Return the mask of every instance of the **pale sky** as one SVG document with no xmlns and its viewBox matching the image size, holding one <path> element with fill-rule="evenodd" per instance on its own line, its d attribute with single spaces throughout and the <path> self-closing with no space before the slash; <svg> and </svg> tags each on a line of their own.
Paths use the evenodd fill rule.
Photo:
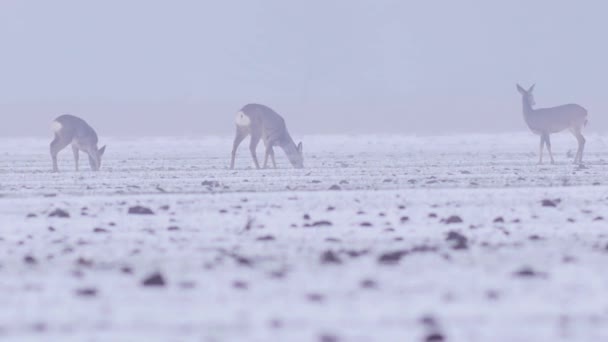
<svg viewBox="0 0 608 342">
<path fill-rule="evenodd" d="M 179 1 L 129 0 L 84 1 L 80 0 L 0 0 L 0 115 L 4 119 L 0 127 L 0 136 L 28 136 L 49 135 L 50 120 L 65 112 L 83 117 L 102 135 L 231 135 L 235 113 L 248 102 L 265 103 L 284 116 L 291 132 L 299 134 L 332 133 L 378 133 L 431 134 L 470 132 L 494 132 L 527 130 L 522 117 L 520 96 L 515 89 L 516 81 L 527 87 L 535 81 L 538 108 L 576 102 L 589 109 L 589 131 L 608 131 L 608 44 L 608 4 L 604 1 L 511 0 L 507 1 L 308 0 L 304 1 L 266 0 Z"/>
</svg>

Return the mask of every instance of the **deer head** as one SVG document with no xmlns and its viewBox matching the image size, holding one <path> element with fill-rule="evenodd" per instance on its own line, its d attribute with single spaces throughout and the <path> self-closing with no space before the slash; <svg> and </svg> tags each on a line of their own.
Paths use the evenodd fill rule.
<svg viewBox="0 0 608 342">
<path fill-rule="evenodd" d="M 88 152 L 90 168 L 94 171 L 99 171 L 99 170 L 101 166 L 102 157 L 105 151 L 106 147 L 107 146 L 103 146 L 103 147 L 99 149 L 95 148 L 91 151 Z"/>
<path fill-rule="evenodd" d="M 303 149 L 302 142 L 300 142 L 295 148 L 295 149 L 290 151 L 286 153 L 289 160 L 293 167 L 298 168 L 300 169 L 304 167 L 303 160 Z"/>
<path fill-rule="evenodd" d="M 527 90 L 526 90 L 518 84 L 517 83 L 517 88 L 518 92 L 522 95 L 523 100 L 531 107 L 535 105 L 536 104 L 534 99 L 533 92 L 535 85 L 533 85 Z"/>
</svg>

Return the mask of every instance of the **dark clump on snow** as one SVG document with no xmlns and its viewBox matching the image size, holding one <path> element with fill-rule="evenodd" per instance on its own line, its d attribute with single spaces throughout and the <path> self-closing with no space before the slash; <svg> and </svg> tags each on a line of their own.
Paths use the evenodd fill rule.
<svg viewBox="0 0 608 342">
<path fill-rule="evenodd" d="M 424 316 L 420 318 L 420 322 L 423 326 L 427 332 L 426 336 L 424 337 L 423 341 L 428 342 L 442 342 L 447 340 L 440 331 L 439 324 L 435 317 L 431 316 Z"/>
<path fill-rule="evenodd" d="M 539 272 L 535 270 L 530 267 L 523 267 L 519 270 L 514 272 L 513 275 L 517 277 L 524 278 L 542 278 L 546 277 L 546 274 Z"/>
<path fill-rule="evenodd" d="M 431 333 L 425 337 L 425 342 L 441 342 L 446 341 L 445 337 L 442 334 L 438 333 Z"/>
<path fill-rule="evenodd" d="M 320 303 L 324 301 L 325 300 L 325 296 L 321 294 L 317 293 L 310 293 L 306 295 L 306 299 L 312 302 Z"/>
<path fill-rule="evenodd" d="M 455 231 L 449 231 L 446 236 L 446 241 L 450 242 L 451 244 L 451 248 L 457 250 L 463 249 L 467 249 L 468 247 L 468 241 L 467 237 Z"/>
<path fill-rule="evenodd" d="M 362 250 L 358 250 L 347 249 L 343 250 L 338 251 L 347 255 L 352 258 L 356 258 L 367 254 L 369 253 L 369 250 L 366 249 Z"/>
<path fill-rule="evenodd" d="M 218 181 L 214 181 L 206 180 L 202 182 L 201 185 L 206 187 L 210 189 L 213 188 L 217 188 L 221 186 L 219 182 Z"/>
<path fill-rule="evenodd" d="M 320 261 L 323 264 L 340 264 L 343 262 L 335 252 L 331 250 L 327 250 L 321 254 Z"/>
<path fill-rule="evenodd" d="M 248 267 L 253 267 L 255 262 L 251 259 L 247 257 L 238 254 L 234 252 L 232 252 L 221 250 L 223 251 L 219 251 L 224 255 L 233 259 L 238 265 Z"/>
<path fill-rule="evenodd" d="M 274 241 L 275 239 L 276 238 L 272 235 L 263 235 L 265 236 L 261 236 L 255 239 L 258 241 Z"/>
<path fill-rule="evenodd" d="M 94 228 L 93 231 L 95 233 L 106 233 L 110 232 L 106 229 L 102 228 L 97 227 L 99 228 Z"/>
<path fill-rule="evenodd" d="M 330 334 L 323 334 L 319 336 L 319 342 L 339 342 L 340 340 L 337 336 Z"/>
<path fill-rule="evenodd" d="M 395 264 L 399 262 L 404 255 L 409 254 L 407 250 L 397 250 L 399 251 L 386 252 L 379 256 L 378 261 L 379 263 L 384 264 L 390 265 Z"/>
<path fill-rule="evenodd" d="M 368 289 L 376 289 L 378 286 L 377 282 L 372 279 L 365 279 L 360 282 L 360 284 L 361 288 Z"/>
<path fill-rule="evenodd" d="M 451 224 L 462 223 L 463 221 L 461 217 L 454 215 L 452 215 L 446 219 L 442 219 L 442 222 L 446 224 Z"/>
<path fill-rule="evenodd" d="M 146 207 L 141 206 L 137 205 L 129 208 L 128 211 L 129 214 L 148 215 L 153 215 L 154 213 L 152 210 Z"/>
<path fill-rule="evenodd" d="M 555 207 L 562 201 L 559 199 L 543 199 L 541 202 L 542 206 L 545 207 Z"/>
<path fill-rule="evenodd" d="M 332 226 L 332 222 L 325 220 L 320 220 L 322 221 L 318 221 L 311 223 L 313 224 L 306 225 L 304 226 L 317 227 Z"/>
<path fill-rule="evenodd" d="M 98 290 L 94 288 L 83 288 L 75 290 L 75 294 L 78 296 L 85 297 L 94 297 L 98 294 Z"/>
<path fill-rule="evenodd" d="M 487 299 L 491 300 L 495 300 L 499 299 L 500 295 L 501 294 L 497 291 L 495 290 L 487 290 L 485 294 Z"/>
<path fill-rule="evenodd" d="M 57 208 L 48 215 L 50 217 L 69 218 L 70 216 L 68 212 L 62 209 Z"/>
<path fill-rule="evenodd" d="M 419 253 L 433 253 L 438 251 L 439 248 L 425 245 L 418 245 L 420 246 L 415 246 L 409 249 L 398 250 L 384 253 L 379 256 L 377 261 L 381 264 L 388 265 L 393 265 L 398 264 L 401 259 L 402 258 L 407 255 Z"/>
<path fill-rule="evenodd" d="M 79 257 L 76 261 L 75 259 L 75 263 L 77 266 L 86 267 L 92 267 L 94 264 L 93 260 L 84 258 L 85 257 Z"/>
<path fill-rule="evenodd" d="M 37 259 L 30 255 L 28 255 L 23 258 L 24 263 L 31 265 L 33 265 L 37 264 Z"/>
<path fill-rule="evenodd" d="M 144 279 L 143 279 L 141 283 L 143 286 L 150 287 L 164 287 L 166 284 L 166 282 L 162 274 L 161 274 L 157 272 L 150 275 Z"/>
<path fill-rule="evenodd" d="M 330 190 L 335 190 L 333 191 L 341 190 L 341 187 L 338 185 L 334 185 L 336 184 L 332 185 L 329 189 Z"/>
<path fill-rule="evenodd" d="M 238 280 L 237 280 L 232 283 L 233 288 L 241 290 L 247 290 L 249 287 L 248 283 L 244 281 Z"/>
</svg>

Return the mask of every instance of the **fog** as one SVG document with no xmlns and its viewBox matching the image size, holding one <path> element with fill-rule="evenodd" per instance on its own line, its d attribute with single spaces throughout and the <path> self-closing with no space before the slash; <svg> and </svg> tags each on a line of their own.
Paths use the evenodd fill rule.
<svg viewBox="0 0 608 342">
<path fill-rule="evenodd" d="M 4 0 L 0 4 L 0 112 L 4 120 L 0 127 L 1 136 L 36 136 L 49 134 L 49 122 L 59 114 L 70 113 L 85 118 L 103 135 L 210 135 L 232 134 L 234 114 L 246 103 L 255 102 L 269 105 L 284 116 L 293 134 L 339 133 L 374 133 L 435 134 L 469 132 L 497 132 L 527 130 L 521 115 L 521 100 L 514 83 L 535 84 L 538 107 L 574 102 L 589 109 L 589 130 L 605 131 L 608 126 L 606 96 L 608 50 L 605 43 L 607 3 L 596 1 L 512 1 L 504 2 L 474 1 L 315 1 L 291 2 L 275 0 L 253 1 L 185 1 L 114 0 L 87 2 L 76 0 L 36 1 Z"/>
</svg>

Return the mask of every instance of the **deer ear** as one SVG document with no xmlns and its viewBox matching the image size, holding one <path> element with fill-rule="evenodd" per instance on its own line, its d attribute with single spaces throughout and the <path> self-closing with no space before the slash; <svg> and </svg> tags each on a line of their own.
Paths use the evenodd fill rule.
<svg viewBox="0 0 608 342">
<path fill-rule="evenodd" d="M 518 84 L 516 86 L 519 93 L 523 95 L 524 94 L 527 92 Z"/>
<path fill-rule="evenodd" d="M 534 84 L 529 88 L 528 92 L 532 92 L 534 90 L 535 84 Z"/>
<path fill-rule="evenodd" d="M 302 142 L 301 142 L 297 145 L 297 149 L 300 154 L 302 153 L 303 147 Z"/>
<path fill-rule="evenodd" d="M 98 150 L 98 153 L 100 157 L 103 156 L 104 152 L 105 152 L 106 146 L 104 145 L 103 147 Z"/>
</svg>

